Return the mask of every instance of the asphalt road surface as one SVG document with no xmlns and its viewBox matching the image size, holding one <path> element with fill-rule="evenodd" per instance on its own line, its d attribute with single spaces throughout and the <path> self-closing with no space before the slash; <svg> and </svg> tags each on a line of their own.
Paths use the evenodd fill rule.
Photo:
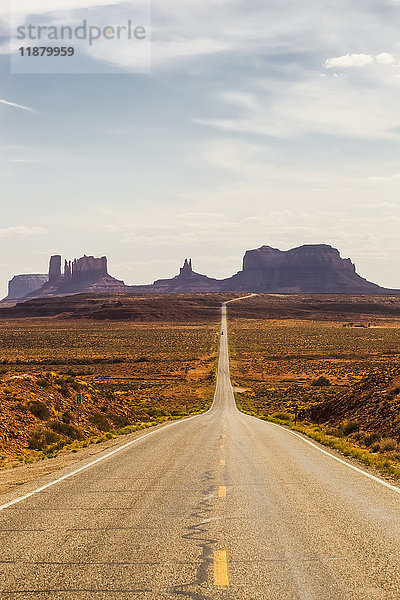
<svg viewBox="0 0 400 600">
<path fill-rule="evenodd" d="M 0 598 L 106 600 L 135 598 L 152 599 L 313 600 L 400 599 L 400 495 L 397 489 L 332 456 L 310 442 L 279 427 L 242 414 L 236 409 L 230 380 L 225 311 L 224 306 L 217 388 L 212 409 L 207 413 L 143 435 L 139 440 L 119 442 L 113 454 L 102 453 L 95 464 L 87 462 L 59 474 L 0 497 L 1 556 Z"/>
</svg>

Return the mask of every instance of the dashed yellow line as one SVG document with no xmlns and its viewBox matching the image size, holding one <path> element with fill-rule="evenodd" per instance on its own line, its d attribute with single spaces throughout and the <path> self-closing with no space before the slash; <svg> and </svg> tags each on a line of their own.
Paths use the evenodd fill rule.
<svg viewBox="0 0 400 600">
<path fill-rule="evenodd" d="M 214 552 L 214 584 L 216 587 L 225 588 L 229 587 L 229 564 L 228 553 L 226 549 L 221 549 Z"/>
<path fill-rule="evenodd" d="M 224 445 L 222 444 L 220 444 L 219 449 L 222 450 L 224 449 Z"/>
<path fill-rule="evenodd" d="M 219 489 L 219 498 L 226 498 L 226 486 L 220 486 Z"/>
<path fill-rule="evenodd" d="M 225 464 L 225 459 L 220 459 L 220 466 L 225 466 L 226 462 Z"/>
</svg>

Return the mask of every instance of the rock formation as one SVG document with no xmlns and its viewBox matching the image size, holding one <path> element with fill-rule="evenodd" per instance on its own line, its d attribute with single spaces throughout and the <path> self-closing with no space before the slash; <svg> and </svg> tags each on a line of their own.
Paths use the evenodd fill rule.
<svg viewBox="0 0 400 600">
<path fill-rule="evenodd" d="M 169 279 L 163 279 L 155 281 L 152 285 L 144 286 L 131 286 L 130 291 L 138 293 L 194 293 L 219 292 L 221 288 L 221 283 L 218 279 L 213 279 L 193 271 L 191 259 L 185 259 L 183 266 L 180 270 L 179 274 L 173 278 Z"/>
<path fill-rule="evenodd" d="M 13 300 L 22 298 L 31 293 L 41 288 L 48 280 L 48 275 L 40 274 L 29 274 L 25 275 L 17 275 L 12 278 L 9 282 L 8 287 L 8 295 L 6 300 Z"/>
<path fill-rule="evenodd" d="M 61 272 L 61 255 L 52 256 L 50 260 L 49 275 L 16 276 L 10 283 L 10 294 L 19 294 L 13 298 L 29 298 L 62 296 L 81 293 L 95 293 L 102 294 L 129 293 L 139 294 L 233 292 L 249 292 L 291 294 L 303 293 L 314 294 L 371 294 L 400 293 L 400 290 L 388 290 L 368 281 L 357 274 L 355 266 L 350 259 L 342 259 L 338 250 L 328 245 L 306 245 L 286 251 L 283 251 L 267 246 L 245 252 L 242 270 L 235 275 L 224 280 L 213 279 L 193 271 L 191 259 L 186 259 L 178 275 L 169 279 L 160 279 L 150 285 L 138 286 L 126 286 L 123 282 L 108 275 L 107 257 L 96 258 L 92 256 L 87 256 L 64 263 L 64 273 Z"/>
<path fill-rule="evenodd" d="M 79 259 L 75 259 L 72 263 L 68 263 L 67 275 L 71 281 L 94 281 L 108 276 L 107 257 L 95 258 L 92 256 L 86 256 Z"/>
<path fill-rule="evenodd" d="M 189 277 L 192 276 L 193 272 L 192 265 L 192 259 L 185 259 L 184 263 L 182 268 L 180 268 L 180 276 L 185 277 L 185 276 Z"/>
<path fill-rule="evenodd" d="M 114 293 L 125 292 L 129 289 L 123 282 L 112 277 L 108 274 L 107 257 L 97 258 L 85 255 L 81 258 L 70 261 L 65 260 L 64 265 L 64 273 L 62 273 L 61 268 L 62 259 L 60 255 L 55 255 L 50 258 L 48 282 L 40 289 L 30 293 L 28 298 L 61 296 L 80 293 Z"/>
<path fill-rule="evenodd" d="M 60 280 L 61 278 L 61 265 L 62 259 L 60 255 L 53 255 L 55 256 L 51 256 L 50 260 L 49 269 L 49 283 L 52 284 Z"/>
<path fill-rule="evenodd" d="M 223 290 L 258 292 L 283 293 L 379 293 L 387 291 L 359 276 L 356 272 L 355 266 L 350 259 L 342 259 L 338 250 L 328 245 L 306 245 L 286 251 L 282 251 L 268 246 L 246 252 L 243 262 L 243 269 L 236 275 L 224 281 Z"/>
</svg>

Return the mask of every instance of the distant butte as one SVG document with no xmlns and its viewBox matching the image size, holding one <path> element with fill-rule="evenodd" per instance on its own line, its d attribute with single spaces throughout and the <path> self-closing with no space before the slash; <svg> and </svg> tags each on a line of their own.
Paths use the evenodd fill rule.
<svg viewBox="0 0 400 600">
<path fill-rule="evenodd" d="M 325 244 L 317 245 L 304 245 L 284 252 L 266 245 L 258 249 L 247 251 L 244 256 L 242 271 L 225 281 L 223 290 L 236 291 L 295 294 L 300 293 L 369 293 L 373 294 L 384 293 L 389 291 L 361 277 L 357 274 L 355 266 L 350 259 L 343 259 L 337 249 Z"/>
<path fill-rule="evenodd" d="M 4 300 L 13 300 L 23 298 L 23 297 L 40 289 L 48 280 L 48 274 L 28 274 L 26 275 L 16 275 L 9 281 L 8 288 L 8 295 Z"/>
<path fill-rule="evenodd" d="M 38 290 L 31 292 L 23 298 L 28 299 L 42 297 L 54 297 L 82 293 L 118 293 L 127 291 L 124 282 L 116 279 L 108 274 L 107 257 L 96 258 L 92 256 L 83 256 L 82 258 L 64 262 L 64 273 L 61 268 L 63 258 L 59 255 L 55 255 L 50 258 L 48 281 Z"/>
<path fill-rule="evenodd" d="M 108 274 L 107 257 L 96 258 L 92 256 L 87 256 L 71 261 L 64 260 L 64 269 L 62 273 L 62 257 L 58 255 L 51 256 L 48 275 L 17 275 L 9 282 L 9 294 L 3 302 L 14 300 L 63 296 L 82 293 L 113 294 L 121 293 L 142 294 L 205 293 L 232 292 L 247 292 L 293 294 L 303 293 L 314 294 L 375 294 L 400 293 L 400 290 L 388 290 L 368 281 L 357 274 L 355 266 L 350 259 L 343 259 L 337 249 L 325 244 L 305 245 L 284 252 L 266 245 L 254 250 L 247 251 L 244 256 L 242 270 L 231 277 L 221 281 L 193 271 L 192 259 L 186 259 L 178 275 L 169 279 L 160 279 L 149 285 L 129 286 Z"/>
<path fill-rule="evenodd" d="M 200 274 L 193 271 L 191 259 L 185 259 L 183 266 L 180 270 L 179 274 L 173 278 L 169 279 L 162 279 L 155 281 L 152 285 L 144 286 L 131 286 L 130 291 L 137 293 L 196 293 L 219 292 L 221 289 L 221 281 L 210 278 L 205 275 Z"/>
</svg>

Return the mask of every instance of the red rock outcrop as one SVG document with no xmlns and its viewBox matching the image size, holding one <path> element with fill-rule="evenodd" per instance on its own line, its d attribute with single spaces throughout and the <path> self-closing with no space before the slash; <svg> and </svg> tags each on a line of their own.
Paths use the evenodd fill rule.
<svg viewBox="0 0 400 600">
<path fill-rule="evenodd" d="M 96 258 L 92 256 L 88 256 L 84 255 L 81 259 L 76 259 L 72 262 L 70 276 L 71 281 L 77 281 L 81 280 L 86 281 L 93 281 L 108 276 L 107 257 Z"/>
<path fill-rule="evenodd" d="M 45 297 L 53 297 L 81 293 L 116 293 L 129 291 L 129 288 L 123 282 L 112 277 L 108 274 L 107 257 L 96 258 L 92 256 L 84 256 L 81 258 L 70 261 L 65 260 L 64 267 L 64 273 L 61 273 L 61 255 L 51 256 L 49 270 L 49 281 L 40 289 L 29 294 L 28 298 Z"/>
<path fill-rule="evenodd" d="M 282 251 L 268 246 L 246 252 L 243 262 L 243 270 L 223 283 L 223 290 L 236 291 L 283 293 L 378 293 L 388 291 L 368 281 L 357 274 L 355 266 L 350 259 L 342 259 L 338 250 L 328 245 L 306 245 L 286 251 Z"/>
<path fill-rule="evenodd" d="M 53 255 L 55 256 L 51 256 L 49 266 L 49 283 L 51 284 L 56 282 L 60 280 L 61 278 L 61 265 L 62 259 L 60 255 Z"/>
<path fill-rule="evenodd" d="M 183 266 L 178 275 L 170 279 L 163 279 L 155 281 L 152 285 L 144 286 L 130 286 L 130 291 L 137 293 L 196 293 L 219 292 L 221 288 L 221 283 L 219 280 L 210 278 L 205 275 L 200 274 L 193 271 L 191 259 L 185 259 Z"/>
<path fill-rule="evenodd" d="M 224 280 L 213 279 L 193 271 L 191 259 L 186 259 L 178 275 L 169 279 L 160 279 L 150 285 L 138 286 L 126 286 L 123 282 L 108 275 L 107 257 L 96 258 L 88 255 L 72 261 L 65 261 L 64 273 L 61 273 L 61 256 L 57 255 L 50 258 L 49 280 L 41 289 L 30 292 L 27 298 L 60 296 L 81 293 L 133 293 L 138 294 L 157 293 L 254 292 L 288 294 L 304 293 L 315 294 L 371 294 L 400 293 L 400 290 L 388 290 L 368 281 L 357 274 L 355 266 L 350 259 L 342 259 L 338 250 L 328 245 L 306 245 L 286 251 L 266 246 L 245 252 L 242 270 L 235 275 Z"/>
<path fill-rule="evenodd" d="M 14 300 L 22 298 L 29 294 L 38 290 L 48 281 L 48 275 L 42 274 L 28 274 L 26 275 L 16 275 L 9 281 L 8 288 L 8 295 L 5 300 Z"/>
</svg>

